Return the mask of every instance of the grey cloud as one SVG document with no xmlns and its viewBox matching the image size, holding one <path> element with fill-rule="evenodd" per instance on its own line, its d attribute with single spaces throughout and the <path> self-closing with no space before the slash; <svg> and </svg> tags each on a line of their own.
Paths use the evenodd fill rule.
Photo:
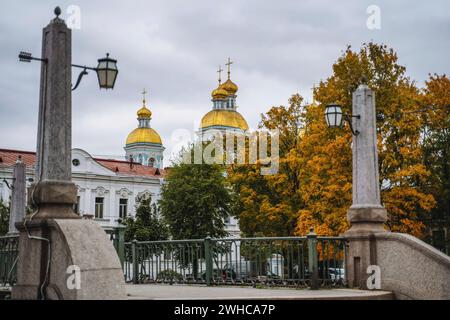
<svg viewBox="0 0 450 320">
<path fill-rule="evenodd" d="M 348 44 L 355 48 L 368 41 L 384 42 L 398 51 L 401 63 L 407 66 L 407 73 L 420 82 L 424 80 L 429 72 L 448 73 L 450 65 L 448 58 L 450 21 L 449 4 L 445 1 L 436 1 L 432 3 L 403 1 L 316 1 L 204 0 L 139 1 L 115 2 L 74 1 L 58 1 L 64 12 L 68 5 L 79 5 L 81 9 L 81 30 L 73 30 L 73 62 L 95 66 L 97 59 L 108 51 L 117 59 L 120 70 L 116 88 L 109 92 L 99 91 L 95 74 L 88 74 L 73 95 L 73 146 L 84 148 L 92 154 L 108 155 L 122 155 L 125 137 L 136 125 L 135 113 L 141 104 L 140 90 L 145 86 L 150 93 L 148 101 L 154 116 L 151 124 L 161 135 L 168 150 L 172 148 L 171 136 L 174 130 L 181 128 L 193 131 L 194 126 L 211 107 L 210 92 L 217 85 L 216 68 L 230 56 L 234 61 L 232 78 L 239 85 L 238 110 L 245 116 L 251 127 L 256 127 L 261 113 L 274 105 L 286 104 L 290 95 L 298 91 L 311 101 L 311 87 L 331 74 L 331 66 Z M 3 1 L 0 5 L 2 16 L 0 23 L 0 69 L 5 76 L 0 77 L 0 147 L 34 150 L 36 137 L 39 70 L 38 63 L 26 64 L 17 62 L 17 52 L 23 49 L 39 55 L 41 43 L 41 29 L 52 17 L 53 5 L 30 0 L 21 2 Z M 381 7 L 382 29 L 373 31 L 366 28 L 366 7 L 372 3 Z M 73 69 L 74 81 L 80 70 Z"/>
</svg>

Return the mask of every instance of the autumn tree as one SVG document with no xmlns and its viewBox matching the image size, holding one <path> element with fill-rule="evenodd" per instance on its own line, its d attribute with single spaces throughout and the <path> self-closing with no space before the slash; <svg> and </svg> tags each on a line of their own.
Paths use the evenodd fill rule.
<svg viewBox="0 0 450 320">
<path fill-rule="evenodd" d="M 240 229 L 244 236 L 285 236 L 294 234 L 298 212 L 301 207 L 301 199 L 298 192 L 299 186 L 300 165 L 297 145 L 302 128 L 300 120 L 303 112 L 302 104 L 303 98 L 299 95 L 294 95 L 290 98 L 288 106 L 272 107 L 265 115 L 261 115 L 260 130 L 279 130 L 279 155 L 270 155 L 279 157 L 279 168 L 277 173 L 273 175 L 261 175 L 261 168 L 262 164 L 260 160 L 255 164 L 236 164 L 228 167 L 228 177 L 234 191 L 237 196 L 236 207 L 237 216 L 239 220 Z"/>
<path fill-rule="evenodd" d="M 423 142 L 424 162 L 427 168 L 431 173 L 429 186 L 429 190 L 433 195 L 437 202 L 435 207 L 431 212 L 431 220 L 427 223 L 429 227 L 438 229 L 440 233 L 444 233 L 443 228 L 450 228 L 450 122 L 450 79 L 444 75 L 432 75 L 426 83 L 423 93 L 423 100 L 421 116 L 424 121 L 423 134 Z M 434 244 L 439 246 L 441 249 L 445 249 L 445 243 L 438 243 L 435 238 Z"/>
<path fill-rule="evenodd" d="M 364 77 L 376 96 L 376 106 L 381 199 L 388 212 L 387 228 L 393 231 L 404 232 L 421 237 L 424 232 L 424 222 L 435 202 L 430 186 L 430 169 L 424 164 L 423 137 L 424 120 L 420 115 L 423 104 L 423 95 L 413 82 L 405 75 L 406 69 L 399 64 L 396 52 L 384 45 L 369 43 L 363 45 L 359 51 L 353 51 L 349 46 L 333 65 L 332 74 L 314 89 L 314 103 L 302 106 L 302 98 L 296 94 L 291 98 L 289 107 L 273 107 L 262 117 L 260 129 L 280 129 L 280 171 L 273 176 L 261 176 L 259 165 L 231 166 L 228 171 L 230 180 L 239 199 L 237 209 L 241 229 L 246 236 L 263 235 L 267 236 L 284 235 L 305 235 L 312 226 L 319 235 L 340 235 L 348 229 L 347 213 L 352 201 L 352 154 L 351 150 L 352 134 L 349 128 L 328 130 L 324 118 L 324 107 L 330 103 L 340 104 L 344 112 L 351 114 L 352 94 Z"/>
<path fill-rule="evenodd" d="M 405 68 L 398 64 L 398 58 L 395 52 L 383 45 L 368 42 L 357 53 L 349 47 L 333 66 L 333 73 L 314 90 L 314 97 L 318 104 L 308 107 L 306 129 L 301 148 L 305 151 L 302 155 L 306 164 L 304 182 L 301 193 L 306 205 L 300 212 L 297 228 L 299 234 L 304 234 L 310 225 L 315 225 L 325 233 L 336 234 L 347 229 L 346 212 L 351 203 L 351 133 L 348 129 L 331 131 L 325 127 L 323 112 L 326 105 L 330 103 L 337 103 L 342 105 L 343 112 L 351 113 L 352 93 L 365 77 L 369 86 L 374 90 L 376 98 L 376 107 L 381 196 L 382 201 L 388 212 L 387 226 L 390 230 L 409 233 L 421 237 L 424 229 L 423 218 L 435 204 L 434 198 L 427 190 L 427 179 L 431 175 L 423 163 L 423 155 L 421 145 L 421 129 L 423 125 L 421 117 L 417 114 L 421 109 L 420 93 L 413 82 L 405 74 Z"/>
</svg>

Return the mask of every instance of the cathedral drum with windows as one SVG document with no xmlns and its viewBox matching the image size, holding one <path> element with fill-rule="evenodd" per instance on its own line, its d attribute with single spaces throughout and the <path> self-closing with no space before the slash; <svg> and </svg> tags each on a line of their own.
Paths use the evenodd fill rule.
<svg viewBox="0 0 450 320">
<path fill-rule="evenodd" d="M 219 67 L 219 84 L 217 88 L 213 90 L 211 94 L 214 108 L 203 116 L 198 133 L 199 137 L 204 140 L 209 140 L 213 134 L 218 132 L 222 134 L 229 132 L 234 133 L 245 133 L 249 128 L 246 120 L 237 110 L 236 100 L 238 87 L 230 78 L 230 66 L 232 63 L 228 58 L 228 79 L 223 83 L 221 83 L 220 74 L 223 70 Z"/>
<path fill-rule="evenodd" d="M 138 127 L 129 134 L 126 140 L 126 144 L 124 148 L 126 153 L 126 159 L 144 165 L 161 169 L 163 168 L 163 155 L 164 149 L 160 135 L 151 127 L 150 122 L 152 118 L 152 113 L 146 106 L 145 96 L 146 92 L 144 89 L 143 93 L 144 97 L 143 101 L 143 105 L 137 112 Z"/>
</svg>

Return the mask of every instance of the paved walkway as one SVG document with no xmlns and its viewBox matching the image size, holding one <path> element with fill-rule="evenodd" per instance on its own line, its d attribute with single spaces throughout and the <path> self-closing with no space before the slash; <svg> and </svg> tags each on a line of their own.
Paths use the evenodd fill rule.
<svg viewBox="0 0 450 320">
<path fill-rule="evenodd" d="M 182 299 L 193 300 L 211 300 L 234 299 L 244 300 L 253 299 L 278 300 L 378 300 L 389 300 L 393 298 L 391 292 L 381 291 L 370 291 L 347 289 L 323 289 L 319 290 L 297 289 L 280 288 L 260 289 L 245 287 L 232 287 L 228 286 L 210 287 L 199 285 L 165 285 L 141 284 L 139 285 L 127 285 L 126 287 L 129 299 L 162 300 L 178 300 Z"/>
</svg>

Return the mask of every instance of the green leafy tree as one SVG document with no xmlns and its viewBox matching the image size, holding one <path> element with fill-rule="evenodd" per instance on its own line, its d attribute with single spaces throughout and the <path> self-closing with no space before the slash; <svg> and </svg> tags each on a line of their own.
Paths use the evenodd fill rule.
<svg viewBox="0 0 450 320">
<path fill-rule="evenodd" d="M 172 239 L 202 239 L 207 237 L 216 238 L 222 238 L 228 235 L 225 229 L 224 220 L 232 214 L 232 193 L 226 181 L 223 166 L 216 164 L 192 164 L 184 163 L 180 160 L 175 162 L 167 175 L 161 190 L 161 199 L 159 203 L 164 220 L 168 226 Z M 198 279 L 198 261 L 204 257 L 203 249 L 189 251 L 181 250 L 175 253 L 179 262 L 183 267 L 192 266 L 194 277 Z M 213 249 L 216 255 L 223 249 L 218 247 Z M 190 152 L 193 153 L 193 145 Z"/>
<path fill-rule="evenodd" d="M 2 236 L 4 235 L 8 232 L 9 228 L 9 206 L 7 206 L 0 198 L 0 236 Z"/>
<path fill-rule="evenodd" d="M 227 236 L 224 221 L 231 213 L 231 201 L 232 197 L 224 176 L 222 166 L 214 164 L 192 164 L 178 163 L 171 168 L 162 187 L 160 205 L 162 215 L 169 228 L 170 233 L 174 239 L 196 239 L 209 237 L 216 238 L 221 238 Z"/>
<path fill-rule="evenodd" d="M 152 197 L 146 195 L 136 197 L 136 213 L 135 217 L 128 217 L 120 221 L 126 226 L 125 233 L 125 241 L 128 242 L 134 239 L 141 241 L 150 241 L 165 240 L 169 237 L 168 229 L 164 222 L 160 217 L 158 206 L 154 203 L 152 203 Z"/>
</svg>

